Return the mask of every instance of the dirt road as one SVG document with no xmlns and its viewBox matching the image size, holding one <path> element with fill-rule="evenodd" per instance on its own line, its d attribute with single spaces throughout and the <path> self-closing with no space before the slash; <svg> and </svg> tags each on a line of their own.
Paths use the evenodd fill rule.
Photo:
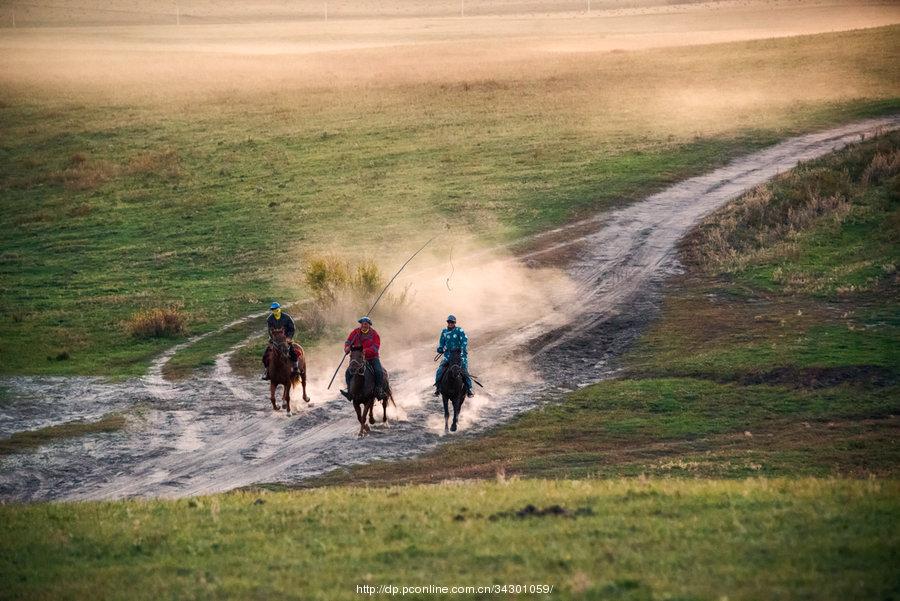
<svg viewBox="0 0 900 601">
<path fill-rule="evenodd" d="M 91 378 L 8 378 L 0 382 L 7 400 L 0 413 L 0 436 L 71 420 L 96 418 L 111 411 L 127 412 L 130 421 L 126 431 L 54 443 L 33 452 L 0 457 L 0 500 L 107 499 L 135 496 L 175 497 L 212 493 L 259 482 L 293 482 L 353 463 L 413 455 L 438 444 L 444 435 L 437 402 L 427 393 L 434 365 L 420 360 L 434 351 L 428 344 L 404 351 L 409 357 L 395 356 L 395 364 L 418 366 L 394 373 L 395 388 L 405 391 L 389 426 L 377 426 L 369 438 L 356 440 L 357 425 L 350 406 L 333 391 L 326 394 L 321 383 L 312 387 L 313 402 L 291 418 L 270 411 L 263 382 L 246 380 L 232 373 L 228 360 L 237 347 L 220 354 L 213 372 L 203 379 L 171 384 L 160 376 L 171 351 L 158 359 L 146 379 L 114 384 Z M 678 268 L 674 253 L 676 243 L 700 218 L 745 191 L 804 161 L 816 158 L 876 132 L 900 127 L 900 116 L 865 121 L 792 139 L 735 161 L 711 173 L 679 183 L 628 207 L 539 235 L 515 261 L 538 265 L 564 262 L 578 299 L 566 312 L 543 315 L 516 332 L 479 332 L 478 367 L 494 394 L 482 393 L 463 411 L 462 435 L 469 436 L 531 407 L 557 392 L 598 380 L 610 372 L 610 362 L 626 348 L 653 316 L 665 279 Z M 519 384 L 500 386 L 502 374 L 537 371 L 545 377 Z"/>
</svg>

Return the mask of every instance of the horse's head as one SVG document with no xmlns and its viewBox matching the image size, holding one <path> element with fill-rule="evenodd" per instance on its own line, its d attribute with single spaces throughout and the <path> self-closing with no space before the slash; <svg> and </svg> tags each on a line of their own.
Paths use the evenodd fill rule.
<svg viewBox="0 0 900 601">
<path fill-rule="evenodd" d="M 450 351 L 449 361 L 449 365 L 462 365 L 462 353 L 461 349 L 454 349 Z"/>
<path fill-rule="evenodd" d="M 281 353 L 286 355 L 290 350 L 286 335 L 282 329 L 277 329 L 272 332 L 272 343 Z"/>
<path fill-rule="evenodd" d="M 348 368 L 353 375 L 365 376 L 365 366 L 366 364 L 363 351 L 363 347 L 359 345 L 351 346 L 349 354 L 350 360 Z"/>
</svg>

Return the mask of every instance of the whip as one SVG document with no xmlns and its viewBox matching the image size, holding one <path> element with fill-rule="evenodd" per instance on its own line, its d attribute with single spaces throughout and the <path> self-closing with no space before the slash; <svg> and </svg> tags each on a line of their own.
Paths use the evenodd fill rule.
<svg viewBox="0 0 900 601">
<path fill-rule="evenodd" d="M 405 261 L 394 275 L 388 282 L 365 315 L 371 316 L 378 303 L 388 288 L 404 269 L 412 260 L 416 256 L 436 238 L 436 235 L 430 239 L 420 248 Z M 330 389 L 331 386 L 344 361 L 349 353 L 345 353 L 331 378 L 327 389 Z"/>
</svg>

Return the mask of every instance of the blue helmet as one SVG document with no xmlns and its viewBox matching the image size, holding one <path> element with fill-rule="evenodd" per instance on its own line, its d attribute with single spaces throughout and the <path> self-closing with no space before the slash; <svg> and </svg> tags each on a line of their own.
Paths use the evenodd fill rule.
<svg viewBox="0 0 900 601">
<path fill-rule="evenodd" d="M 273 302 L 270 306 L 270 310 L 273 310 L 278 309 L 281 307 L 279 303 L 277 302 Z"/>
<path fill-rule="evenodd" d="M 446 320 L 446 321 L 455 323 L 457 321 L 455 316 L 453 314 L 449 314 Z"/>
<path fill-rule="evenodd" d="M 362 316 L 358 321 L 358 323 L 362 324 L 363 323 L 367 323 L 370 325 L 372 324 L 372 320 L 367 316 Z"/>
</svg>

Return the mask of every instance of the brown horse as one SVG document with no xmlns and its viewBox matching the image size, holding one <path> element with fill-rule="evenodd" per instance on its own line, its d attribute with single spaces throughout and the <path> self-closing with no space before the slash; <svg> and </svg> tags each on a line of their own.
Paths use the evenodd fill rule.
<svg viewBox="0 0 900 601">
<path fill-rule="evenodd" d="M 376 400 L 375 380 L 373 370 L 365 360 L 361 346 L 353 346 L 350 351 L 350 362 L 347 369 L 350 376 L 350 380 L 348 388 L 348 393 L 353 403 L 360 426 L 358 437 L 364 437 L 371 431 L 366 421 L 375 424 L 374 411 L 374 404 Z M 383 422 L 387 422 L 386 408 L 389 399 L 395 405 L 389 383 L 388 373 L 384 369 L 383 393 Z"/>
<path fill-rule="evenodd" d="M 306 366 L 305 357 L 302 347 L 297 343 L 292 344 L 298 357 L 298 374 L 292 376 L 292 363 L 290 357 L 290 346 L 287 339 L 282 331 L 275 331 L 265 354 L 267 374 L 270 381 L 270 398 L 274 411 L 279 410 L 275 397 L 276 389 L 280 384 L 283 388 L 283 407 L 291 416 L 291 390 L 298 381 L 302 384 L 303 401 L 310 402 L 306 392 Z"/>
</svg>

